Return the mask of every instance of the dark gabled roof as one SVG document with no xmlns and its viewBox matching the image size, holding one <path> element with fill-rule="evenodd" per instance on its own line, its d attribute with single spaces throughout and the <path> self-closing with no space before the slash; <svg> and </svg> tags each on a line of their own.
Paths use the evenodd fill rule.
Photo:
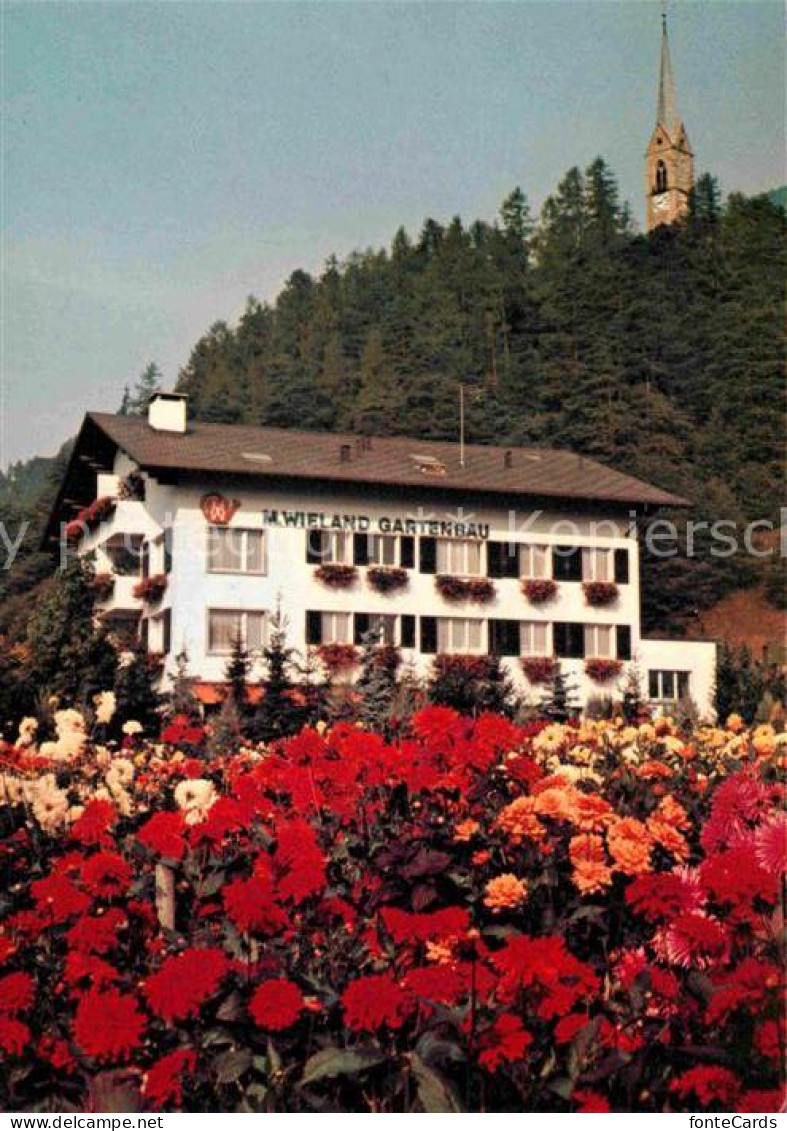
<svg viewBox="0 0 787 1131">
<path fill-rule="evenodd" d="M 85 419 L 52 521 L 68 495 L 78 500 L 83 493 L 77 481 L 66 491 L 69 478 L 84 476 L 94 462 L 109 467 L 115 451 L 122 450 L 140 467 L 151 472 L 282 480 L 292 479 L 340 484 L 363 484 L 405 488 L 425 488 L 512 497 L 548 498 L 601 502 L 635 506 L 687 506 L 687 500 L 566 450 L 467 444 L 462 467 L 458 443 L 426 441 L 404 437 L 366 438 L 347 434 L 306 432 L 254 426 L 191 422 L 185 434 L 152 429 L 145 418 L 89 412 Z"/>
</svg>

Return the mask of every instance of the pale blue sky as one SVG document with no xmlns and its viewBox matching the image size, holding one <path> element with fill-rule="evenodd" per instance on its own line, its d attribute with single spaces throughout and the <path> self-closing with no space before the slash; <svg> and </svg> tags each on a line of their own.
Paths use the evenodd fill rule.
<svg viewBox="0 0 787 1131">
<path fill-rule="evenodd" d="M 508 190 L 520 183 L 537 209 L 568 167 L 604 154 L 641 222 L 644 149 L 654 120 L 661 9 L 654 0 L 520 0 L 514 3 L 266 2 L 7 3 L 4 5 L 5 126 L 3 154 L 4 298 L 2 461 L 51 452 L 74 430 L 86 408 L 114 411 L 123 389 L 154 358 L 171 384 L 197 338 L 215 319 L 235 320 L 249 293 L 270 299 L 295 267 L 318 271 L 328 254 L 387 242 L 400 223 L 416 232 L 425 216 L 491 218 Z M 761 191 L 785 182 L 783 18 L 782 0 L 676 0 L 669 17 L 678 100 L 701 169 L 716 172 L 724 190 Z"/>
</svg>

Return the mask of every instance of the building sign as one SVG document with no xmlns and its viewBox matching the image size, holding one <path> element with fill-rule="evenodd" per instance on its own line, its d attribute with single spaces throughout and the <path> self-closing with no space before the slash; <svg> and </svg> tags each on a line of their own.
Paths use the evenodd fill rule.
<svg viewBox="0 0 787 1131">
<path fill-rule="evenodd" d="M 212 525 L 226 526 L 231 520 L 236 511 L 240 508 L 241 502 L 237 499 L 231 500 L 222 495 L 215 493 L 211 493 L 201 496 L 200 506 L 205 519 Z"/>
<path fill-rule="evenodd" d="M 376 518 L 360 514 L 343 514 L 283 509 L 263 509 L 262 516 L 265 525 L 324 531 L 370 532 L 383 534 L 422 535 L 436 537 L 473 538 L 483 540 L 488 539 L 491 524 L 460 520 L 442 520 L 423 518 L 396 518 L 384 515 Z"/>
</svg>

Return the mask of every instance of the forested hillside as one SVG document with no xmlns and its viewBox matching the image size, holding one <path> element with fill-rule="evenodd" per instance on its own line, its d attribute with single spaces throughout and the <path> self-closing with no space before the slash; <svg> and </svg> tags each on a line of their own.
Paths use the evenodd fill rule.
<svg viewBox="0 0 787 1131">
<path fill-rule="evenodd" d="M 747 199 L 735 194 L 722 204 L 713 178 L 699 179 L 687 223 L 646 236 L 636 234 L 610 171 L 600 158 L 585 171 L 570 169 L 535 221 L 520 189 L 510 193 L 496 221 L 426 221 L 417 236 L 400 229 L 387 249 L 359 251 L 342 262 L 332 258 L 318 277 L 297 269 L 270 306 L 251 297 L 237 327 L 218 321 L 195 346 L 178 380 L 194 415 L 203 419 L 452 439 L 458 435 L 458 383 L 468 385 L 468 438 L 473 441 L 570 447 L 694 499 L 694 520 L 776 518 L 783 493 L 785 212 L 765 196 Z M 696 537 L 697 556 L 646 562 L 647 627 L 666 630 L 755 576 L 750 560 L 708 558 L 708 535 Z M 3 594 L 24 589 L 43 569 L 40 559 L 22 560 L 28 575 L 5 577 Z"/>
</svg>

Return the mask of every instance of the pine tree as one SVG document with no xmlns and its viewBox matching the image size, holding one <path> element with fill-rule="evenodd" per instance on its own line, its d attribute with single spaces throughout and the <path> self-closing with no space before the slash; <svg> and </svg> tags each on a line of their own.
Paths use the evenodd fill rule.
<svg viewBox="0 0 787 1131">
<path fill-rule="evenodd" d="M 124 403 L 125 408 L 121 405 L 121 411 L 128 415 L 143 416 L 147 411 L 148 405 L 154 394 L 162 390 L 162 373 L 155 362 L 150 362 L 140 376 L 134 388 L 133 393 L 129 396 L 124 395 Z"/>
<path fill-rule="evenodd" d="M 231 651 L 225 669 L 225 679 L 228 685 L 228 697 L 233 703 L 241 716 L 244 717 L 248 709 L 249 702 L 248 685 L 249 676 L 252 668 L 252 661 L 248 651 L 240 637 L 234 637 L 231 643 Z"/>
<path fill-rule="evenodd" d="M 547 690 L 542 701 L 541 710 L 542 715 L 553 722 L 563 723 L 576 716 L 579 710 L 576 695 L 576 686 L 574 682 L 568 680 L 561 666 L 557 665 L 551 686 Z"/>
<path fill-rule="evenodd" d="M 116 700 L 116 711 L 113 721 L 114 728 L 118 733 L 123 723 L 132 720 L 140 723 L 146 736 L 150 738 L 157 736 L 160 726 L 159 708 L 162 698 L 155 688 L 157 674 L 143 645 L 139 642 L 129 653 L 122 657 L 117 672 L 114 689 Z"/>
<path fill-rule="evenodd" d="M 184 648 L 175 658 L 176 669 L 168 692 L 165 708 L 166 718 L 171 719 L 178 716 L 196 722 L 202 718 L 202 707 L 193 690 L 194 678 L 188 672 L 188 654 Z"/>
<path fill-rule="evenodd" d="M 396 686 L 398 655 L 380 642 L 380 633 L 371 628 L 361 639 L 360 669 L 354 688 L 359 697 L 357 716 L 360 721 L 371 728 L 384 732 L 390 719 Z"/>
<path fill-rule="evenodd" d="M 266 669 L 263 685 L 263 696 L 253 715 L 250 726 L 250 733 L 256 741 L 269 742 L 298 732 L 306 722 L 306 698 L 301 688 L 297 687 L 290 675 L 294 666 L 295 651 L 287 645 L 287 622 L 278 606 L 270 621 L 269 641 L 263 652 Z"/>
<path fill-rule="evenodd" d="M 643 696 L 641 675 L 636 663 L 632 663 L 628 666 L 623 686 L 622 699 L 622 710 L 625 721 L 630 724 L 638 724 L 647 713 L 647 707 Z"/>
</svg>

